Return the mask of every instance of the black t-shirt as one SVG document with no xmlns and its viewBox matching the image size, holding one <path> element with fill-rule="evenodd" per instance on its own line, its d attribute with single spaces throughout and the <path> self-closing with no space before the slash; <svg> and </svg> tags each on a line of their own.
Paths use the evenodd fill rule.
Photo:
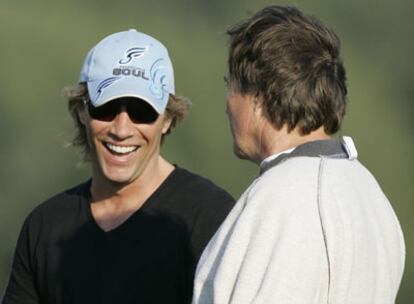
<svg viewBox="0 0 414 304">
<path fill-rule="evenodd" d="M 204 248 L 234 204 L 234 200 L 229 194 L 206 179 L 180 168 L 176 168 L 146 202 L 120 226 L 108 232 L 104 232 L 93 219 L 90 207 L 90 181 L 54 196 L 33 210 L 24 223 L 17 245 L 9 282 L 2 304 L 22 303 L 26 304 L 37 303 L 47 304 L 76 303 L 112 303 L 173 303 L 182 304 L 191 302 L 192 286 L 196 265 Z"/>
</svg>

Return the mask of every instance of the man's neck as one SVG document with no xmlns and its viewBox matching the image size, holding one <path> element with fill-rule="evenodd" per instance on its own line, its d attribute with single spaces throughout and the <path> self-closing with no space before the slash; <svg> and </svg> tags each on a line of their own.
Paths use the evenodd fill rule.
<svg viewBox="0 0 414 304">
<path fill-rule="evenodd" d="M 279 153 L 283 151 L 291 149 L 308 142 L 319 140 L 327 140 L 331 137 L 327 135 L 322 127 L 310 133 L 302 136 L 297 128 L 293 129 L 295 130 L 288 131 L 286 124 L 285 126 L 278 130 L 272 126 L 268 126 L 262 129 L 262 133 L 260 137 L 260 150 L 258 159 L 259 163 L 271 155 Z"/>
<path fill-rule="evenodd" d="M 122 184 L 103 179 L 93 179 L 91 189 L 92 202 L 91 203 L 91 208 L 94 219 L 101 228 L 106 231 L 111 230 L 122 224 L 127 218 L 140 208 L 147 200 L 159 187 L 174 169 L 172 165 L 160 157 L 155 164 L 148 165 L 140 176 L 130 183 L 126 184 Z"/>
</svg>

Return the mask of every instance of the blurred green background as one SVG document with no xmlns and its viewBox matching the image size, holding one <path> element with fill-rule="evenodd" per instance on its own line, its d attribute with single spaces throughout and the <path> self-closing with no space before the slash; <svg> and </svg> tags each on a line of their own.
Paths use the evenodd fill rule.
<svg viewBox="0 0 414 304">
<path fill-rule="evenodd" d="M 268 4 L 294 4 L 328 23 L 341 37 L 343 56 L 347 70 L 349 90 L 349 104 L 348 113 L 340 135 L 351 135 L 357 144 L 361 160 L 376 177 L 393 205 L 403 227 L 407 248 L 406 268 L 397 303 L 411 303 L 414 298 L 414 223 L 411 218 L 414 210 L 412 203 L 414 174 L 412 158 L 414 154 L 412 118 L 414 112 L 413 57 L 414 51 L 414 25 L 412 19 L 414 3 L 407 0 L 343 1 L 300 0 L 283 2 L 234 0 L 121 1 L 98 0 L 80 1 L 39 0 L 35 1 L 0 0 L 0 138 L 0 154 L 2 165 L 0 174 L 0 296 L 7 282 L 13 251 L 20 227 L 25 217 L 32 208 L 48 197 L 89 177 L 89 166 L 81 163 L 79 153 L 68 145 L 73 133 L 72 124 L 67 112 L 65 100 L 61 97 L 61 88 L 66 85 L 76 83 L 81 63 L 88 50 L 98 41 L 112 32 L 135 28 L 158 38 L 168 46 L 175 68 L 177 94 L 189 97 L 193 102 L 192 114 L 167 138 L 162 153 L 171 161 L 208 177 L 238 197 L 257 172 L 256 166 L 233 157 L 231 138 L 224 111 L 225 91 L 223 82 L 227 51 L 224 31 L 229 26 Z"/>
</svg>

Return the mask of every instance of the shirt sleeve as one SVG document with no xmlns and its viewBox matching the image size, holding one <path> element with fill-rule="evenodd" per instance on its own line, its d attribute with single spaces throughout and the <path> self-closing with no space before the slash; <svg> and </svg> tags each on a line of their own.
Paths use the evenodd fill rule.
<svg viewBox="0 0 414 304">
<path fill-rule="evenodd" d="M 234 198 L 225 191 L 215 187 L 210 193 L 202 193 L 199 197 L 197 215 L 195 218 L 194 224 L 191 231 L 189 249 L 191 255 L 188 259 L 189 263 L 189 271 L 188 275 L 189 285 L 189 290 L 188 292 L 190 300 L 192 295 L 194 276 L 197 264 L 203 251 L 226 217 L 235 204 Z"/>
<path fill-rule="evenodd" d="M 202 199 L 201 207 L 199 210 L 197 218 L 191 232 L 191 245 L 195 263 L 197 263 L 204 249 L 209 241 L 213 236 L 235 204 L 234 198 L 224 191 L 218 191 L 212 195 L 205 195 Z"/>
<path fill-rule="evenodd" d="M 3 304 L 35 304 L 39 303 L 38 295 L 35 284 L 34 267 L 32 259 L 30 233 L 30 219 L 28 218 L 23 225 L 18 240 L 13 259 L 11 272 L 9 280 L 2 303 Z"/>
</svg>

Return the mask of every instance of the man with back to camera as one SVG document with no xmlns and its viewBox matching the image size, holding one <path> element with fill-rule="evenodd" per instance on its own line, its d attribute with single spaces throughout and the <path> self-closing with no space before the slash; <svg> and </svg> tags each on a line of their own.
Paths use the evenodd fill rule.
<svg viewBox="0 0 414 304">
<path fill-rule="evenodd" d="M 331 137 L 339 130 L 346 109 L 346 94 L 345 71 L 339 55 L 340 49 L 339 40 L 335 33 L 315 18 L 307 16 L 294 7 L 269 6 L 228 30 L 229 42 L 227 111 L 234 141 L 234 151 L 239 158 L 251 160 L 260 166 L 260 174 L 243 194 L 206 248 L 197 266 L 193 303 L 202 304 L 286 303 L 377 304 L 394 303 L 403 272 L 405 255 L 405 247 L 401 228 L 392 208 L 375 179 L 357 159 L 357 152 L 350 137 L 344 137 L 342 142 Z"/>
<path fill-rule="evenodd" d="M 160 155 L 160 144 L 163 138 L 188 111 L 189 102 L 175 95 L 173 68 L 166 48 L 157 39 L 133 30 L 113 34 L 100 41 L 87 55 L 81 72 L 79 85 L 66 90 L 69 102 L 69 110 L 75 122 L 77 133 L 74 144 L 81 147 L 92 166 L 92 179 L 53 197 L 33 210 L 24 223 L 17 244 L 9 283 L 2 304 L 23 303 L 178 303 L 190 303 L 195 266 L 204 247 L 234 204 L 234 200 L 229 194 L 206 179 L 170 163 Z"/>
</svg>

